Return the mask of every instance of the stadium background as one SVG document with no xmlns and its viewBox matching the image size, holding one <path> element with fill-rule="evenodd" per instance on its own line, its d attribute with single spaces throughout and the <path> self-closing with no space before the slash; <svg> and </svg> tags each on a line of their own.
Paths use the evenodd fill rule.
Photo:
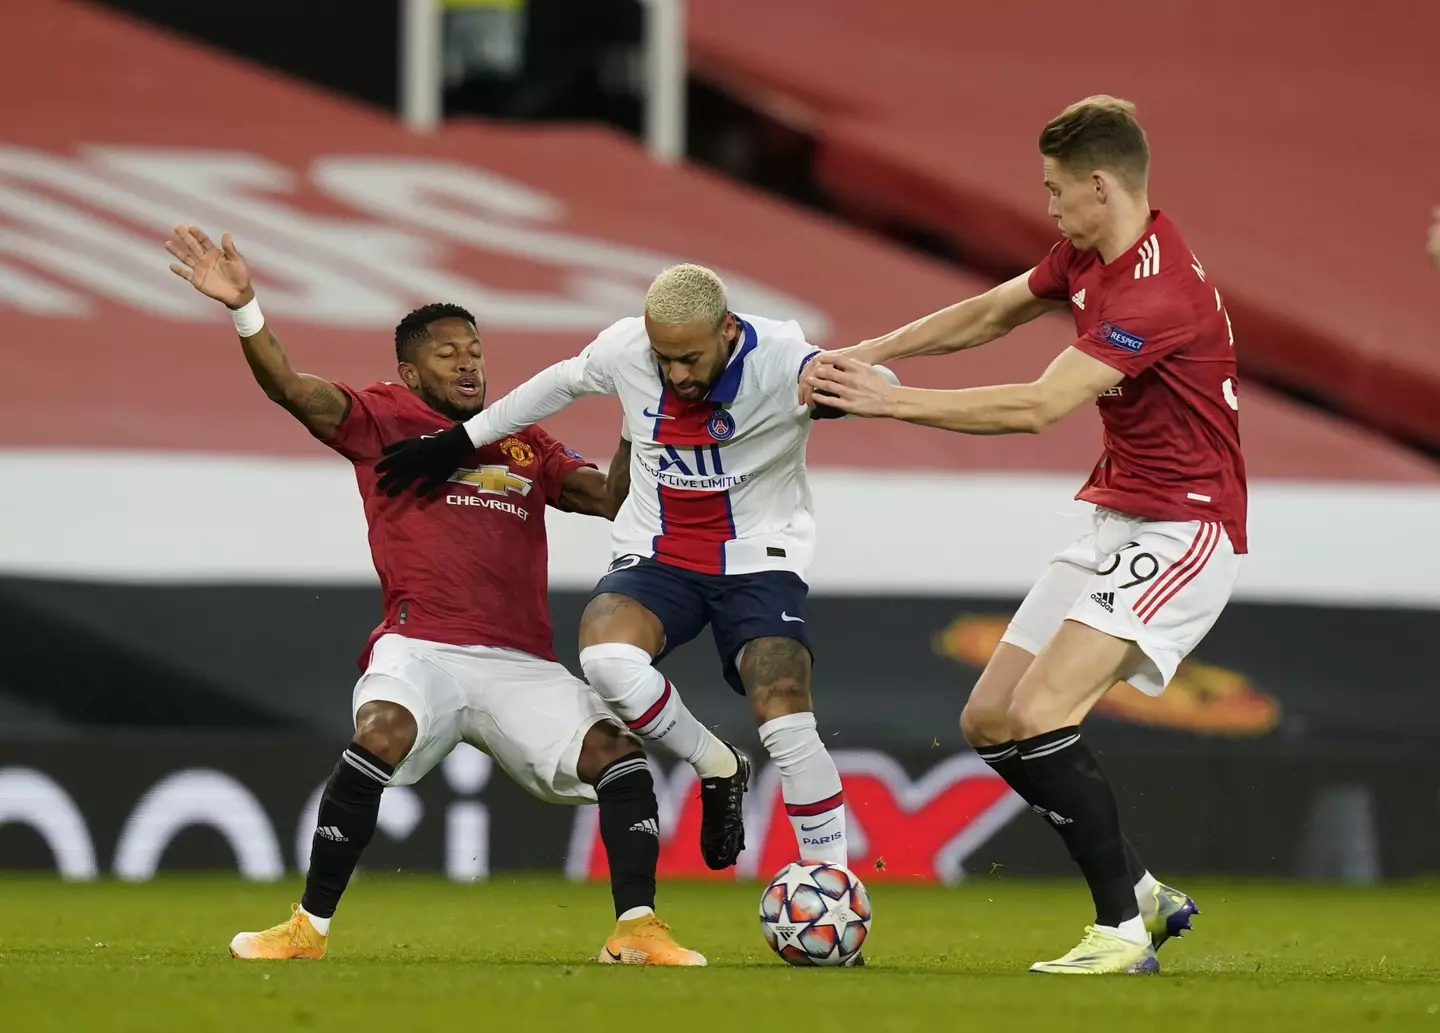
<svg viewBox="0 0 1440 1033">
<path fill-rule="evenodd" d="M 737 308 L 800 319 L 817 344 L 834 347 L 893 327 L 1029 266 L 1052 239 L 1037 178 L 1033 129 L 1071 98 L 1103 90 L 1135 99 L 1157 153 L 1152 196 L 1177 219 L 1227 299 L 1242 356 L 1242 425 L 1252 481 L 1252 552 L 1233 605 L 1159 702 L 1117 686 L 1093 724 L 1134 840 L 1159 872 L 1375 881 L 1433 871 L 1440 844 L 1439 689 L 1432 660 L 1440 568 L 1430 543 L 1440 520 L 1440 282 L 1421 248 L 1439 144 L 1434 6 L 1339 0 L 1296 22 L 1279 6 L 1113 0 L 1088 9 L 1120 26 L 1110 53 L 1073 52 L 1062 33 L 1021 32 L 1052 8 L 914 0 L 690 0 L 689 162 L 656 164 L 638 142 L 641 13 L 630 0 L 538 0 L 448 4 L 446 124 L 434 135 L 411 135 L 396 120 L 395 5 L 255 1 L 240 20 L 216 4 L 35 0 L 7 11 L 0 45 L 0 476 L 0 866 L 143 879 L 163 868 L 216 868 L 268 880 L 303 865 L 317 792 L 345 735 L 355 656 L 375 619 L 377 598 L 351 472 L 260 395 L 216 307 L 172 280 L 159 243 L 179 220 L 232 231 L 254 266 L 267 312 L 299 367 L 356 384 L 391 374 L 390 327 L 425 300 L 454 299 L 480 314 L 491 397 L 582 345 L 596 329 L 637 307 L 648 279 L 669 261 L 698 260 L 723 271 Z M 962 746 L 955 721 L 962 699 L 1024 589 L 1081 518 L 1070 498 L 1098 451 L 1098 425 L 1087 411 L 1035 439 L 970 439 L 893 424 L 820 425 L 810 448 L 822 540 L 813 608 L 818 716 L 843 766 L 866 879 L 958 879 L 981 872 L 1067 874 L 1060 846 Z M 533 804 L 469 751 L 413 790 L 390 790 L 368 864 L 475 878 L 510 868 L 593 869 L 591 814 Z M 1069 337 L 1059 315 L 968 357 L 907 363 L 906 382 L 937 387 L 1030 378 Z M 606 562 L 605 525 L 553 515 L 552 576 L 557 648 L 568 663 L 584 595 Z M 668 664 L 692 709 L 753 750 L 753 731 L 702 639 Z M 700 874 L 691 786 L 675 772 L 662 781 L 666 875 Z M 742 877 L 767 874 L 786 849 L 771 777 L 759 779 Z M 614 401 L 587 400 L 548 428 L 602 463 L 614 446 Z M 46 55 L 63 38 L 63 75 Z"/>
</svg>

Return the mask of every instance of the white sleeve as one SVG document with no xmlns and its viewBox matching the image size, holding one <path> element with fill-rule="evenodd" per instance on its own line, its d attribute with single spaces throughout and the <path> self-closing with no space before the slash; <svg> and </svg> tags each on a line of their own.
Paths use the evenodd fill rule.
<svg viewBox="0 0 1440 1033">
<path fill-rule="evenodd" d="M 766 392 L 784 409 L 799 417 L 808 417 L 810 407 L 799 403 L 799 380 L 807 364 L 823 350 L 804 339 L 803 332 L 795 322 L 784 323 L 773 340 L 769 342 L 764 378 Z M 900 386 L 899 378 L 887 367 L 875 363 L 874 368 L 891 386 Z"/>
<path fill-rule="evenodd" d="M 761 350 L 763 383 L 766 393 L 784 409 L 799 414 L 808 411 L 799 402 L 799 378 L 806 363 L 814 356 L 820 353 L 821 349 L 807 341 L 797 323 L 787 322 L 779 325 Z"/>
<path fill-rule="evenodd" d="M 487 407 L 480 413 L 466 421 L 466 431 L 476 447 L 493 442 L 539 422 L 560 411 L 576 399 L 585 395 L 614 393 L 613 377 L 601 349 L 602 338 L 598 338 L 578 355 L 550 366 Z"/>
</svg>

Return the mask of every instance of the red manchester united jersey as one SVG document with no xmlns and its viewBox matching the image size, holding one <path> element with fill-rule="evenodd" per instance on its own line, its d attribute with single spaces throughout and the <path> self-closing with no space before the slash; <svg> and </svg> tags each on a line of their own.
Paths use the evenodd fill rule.
<svg viewBox="0 0 1440 1033">
<path fill-rule="evenodd" d="M 1069 302 L 1079 337 L 1073 346 L 1125 374 L 1122 382 L 1097 399 L 1104 431 L 1104 453 L 1077 498 L 1128 514 L 1152 519 L 1220 521 L 1238 554 L 1246 551 L 1247 486 L 1239 436 L 1237 368 L 1232 329 L 1218 292 L 1170 219 L 1157 210 L 1145 235 L 1131 249 L 1106 265 L 1094 251 L 1078 251 L 1068 240 L 1056 244 L 1028 278 L 1034 296 Z"/>
<path fill-rule="evenodd" d="M 545 506 L 558 503 L 565 477 L 586 461 L 536 426 L 477 449 L 443 488 L 424 500 L 408 492 L 394 499 L 376 490 L 375 466 L 386 443 L 443 429 L 451 423 L 403 385 L 379 382 L 359 391 L 339 384 L 351 399 L 351 409 L 336 436 L 325 443 L 352 462 L 363 501 L 372 556 L 382 587 L 384 616 L 359 660 L 363 669 L 375 639 L 387 633 L 452 644 L 508 647 L 554 660 L 547 590 L 548 574 Z"/>
</svg>

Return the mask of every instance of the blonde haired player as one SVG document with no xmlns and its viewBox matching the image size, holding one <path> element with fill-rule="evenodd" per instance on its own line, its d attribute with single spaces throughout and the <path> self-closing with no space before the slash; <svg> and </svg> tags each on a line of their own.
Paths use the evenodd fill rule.
<svg viewBox="0 0 1440 1033">
<path fill-rule="evenodd" d="M 660 272 L 647 292 L 643 317 L 624 318 L 599 334 L 579 355 L 546 369 L 475 417 L 441 434 L 388 445 L 381 488 L 397 493 L 416 480 L 423 495 L 455 468 L 456 456 L 554 413 L 584 394 L 617 394 L 624 410 L 626 435 L 633 443 L 630 493 L 615 522 L 612 562 L 581 617 L 580 658 L 587 679 L 631 729 L 692 765 L 701 782 L 701 852 L 710 868 L 733 866 L 744 845 L 741 807 L 749 776 L 749 761 L 697 722 L 654 662 L 710 626 L 728 684 L 749 700 L 762 742 L 779 771 L 784 801 L 803 860 L 844 864 L 847 860 L 845 813 L 840 775 L 819 736 L 811 700 L 805 577 L 814 552 L 815 532 L 804 455 L 814 412 L 798 396 L 799 375 L 819 350 L 807 342 L 798 324 L 731 312 L 721 278 L 705 267 L 686 264 Z"/>
<path fill-rule="evenodd" d="M 1158 972 L 1155 948 L 1188 926 L 1196 905 L 1184 894 L 1154 881 L 1122 835 L 1113 791 L 1080 733 L 1079 723 L 1114 682 L 1124 680 L 1151 694 L 1161 693 L 1181 660 L 1200 642 L 1227 603 L 1246 548 L 1246 480 L 1239 438 L 1236 362 L 1230 325 L 1220 295 L 1172 221 L 1148 202 L 1149 147 L 1131 103 L 1098 95 L 1073 104 L 1046 125 L 1039 138 L 1051 214 L 1064 238 L 1031 272 L 878 338 L 819 358 L 807 372 L 803 393 L 851 414 L 892 418 L 969 434 L 1037 433 L 1085 403 L 1097 403 L 1104 428 L 1104 453 L 1078 497 L 1095 505 L 1092 528 L 1056 556 L 1021 605 L 961 714 L 962 731 L 981 756 L 1060 833 L 1091 888 L 1098 916 L 1076 949 L 1032 971 L 1069 974 Z M 1032 383 L 942 391 L 894 388 L 865 363 L 957 351 L 988 343 L 1044 313 L 1067 308 L 1074 317 L 1077 339 Z"/>
</svg>

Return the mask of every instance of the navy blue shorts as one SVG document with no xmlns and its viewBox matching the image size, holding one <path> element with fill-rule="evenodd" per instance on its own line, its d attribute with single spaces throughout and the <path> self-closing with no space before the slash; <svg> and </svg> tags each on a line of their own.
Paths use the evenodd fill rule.
<svg viewBox="0 0 1440 1033">
<path fill-rule="evenodd" d="M 679 646 L 694 639 L 709 623 L 722 663 L 723 678 L 739 694 L 746 692 L 736 667 L 737 655 L 747 642 L 767 636 L 794 639 L 810 650 L 806 620 L 808 587 L 798 575 L 788 571 L 765 571 L 741 574 L 719 575 L 694 572 L 635 555 L 619 556 L 597 584 L 590 598 L 611 592 L 633 598 L 655 614 L 665 629 L 666 641 L 658 661 Z"/>
</svg>

